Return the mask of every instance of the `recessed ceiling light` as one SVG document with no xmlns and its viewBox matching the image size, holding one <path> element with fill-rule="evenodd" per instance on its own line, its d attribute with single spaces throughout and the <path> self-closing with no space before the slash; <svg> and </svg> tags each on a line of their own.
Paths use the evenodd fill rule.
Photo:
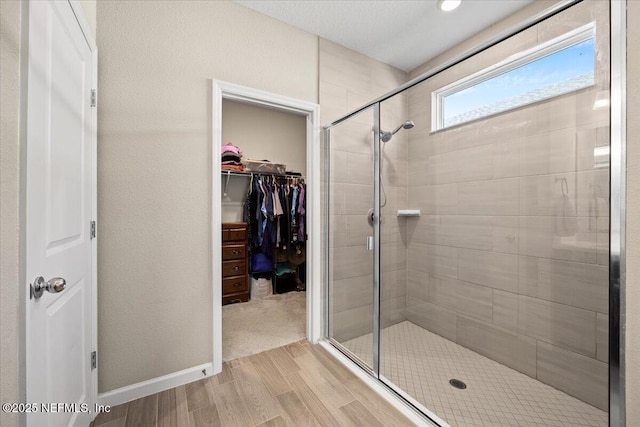
<svg viewBox="0 0 640 427">
<path fill-rule="evenodd" d="M 437 4 L 440 10 L 447 12 L 453 11 L 455 9 L 460 5 L 461 1 L 462 0 L 438 0 Z"/>
</svg>

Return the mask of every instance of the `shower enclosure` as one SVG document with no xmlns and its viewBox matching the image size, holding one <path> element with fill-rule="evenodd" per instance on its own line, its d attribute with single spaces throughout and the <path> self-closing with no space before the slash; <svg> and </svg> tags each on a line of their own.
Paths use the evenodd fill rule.
<svg viewBox="0 0 640 427">
<path fill-rule="evenodd" d="M 610 112 L 609 5 L 607 1 L 582 2 L 539 19 L 517 33 L 402 88 L 324 127 L 326 337 L 333 345 L 439 425 L 607 425 L 609 401 L 609 188 Z"/>
</svg>

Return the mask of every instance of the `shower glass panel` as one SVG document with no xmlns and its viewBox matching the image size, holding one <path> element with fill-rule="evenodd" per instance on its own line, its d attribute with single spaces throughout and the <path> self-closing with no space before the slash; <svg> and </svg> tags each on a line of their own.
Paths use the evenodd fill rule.
<svg viewBox="0 0 640 427">
<path fill-rule="evenodd" d="M 439 425 L 577 425 L 604 426 L 608 424 L 609 374 L 609 250 L 610 54 L 609 1 L 580 2 L 483 51 L 333 124 L 325 130 L 325 191 L 327 335 L 332 343 Z M 451 121 L 445 122 L 443 98 L 461 105 Z"/>
<path fill-rule="evenodd" d="M 411 119 L 415 127 L 400 131 L 381 145 L 380 306 L 379 378 L 414 404 L 451 425 L 563 425 L 567 418 L 577 425 L 608 425 L 609 108 L 609 10 L 607 1 L 582 2 L 380 103 L 380 121 L 383 132 Z M 438 130 L 433 93 L 521 55 L 526 65 L 510 83 L 525 88 L 527 78 L 537 78 L 535 92 L 551 93 L 561 85 L 576 89 L 541 101 L 530 93 L 535 102 L 523 105 L 514 99 L 515 108 L 480 103 L 476 111 L 465 111 L 465 123 Z M 575 71 L 583 81 L 593 81 L 586 87 L 553 79 L 579 62 L 568 54 L 553 57 L 553 69 L 535 70 L 537 57 L 528 62 L 525 57 L 542 45 L 547 46 L 592 25 L 595 31 L 582 47 L 595 50 L 583 69 Z M 509 92 L 505 78 L 492 90 Z M 367 341 L 366 334 L 350 342 Z M 465 95 L 470 96 L 474 87 L 467 87 Z"/>
<path fill-rule="evenodd" d="M 358 359 L 368 370 L 373 370 L 373 344 L 371 338 L 374 326 L 374 299 L 373 276 L 374 270 L 373 229 L 368 220 L 369 213 L 374 205 L 374 169 L 373 165 L 374 147 L 374 108 L 369 108 L 332 127 L 329 131 L 325 149 L 325 184 L 328 226 L 327 256 L 328 266 L 326 270 L 328 287 L 328 336 Z M 353 339 L 362 336 L 369 338 L 365 341 Z"/>
</svg>

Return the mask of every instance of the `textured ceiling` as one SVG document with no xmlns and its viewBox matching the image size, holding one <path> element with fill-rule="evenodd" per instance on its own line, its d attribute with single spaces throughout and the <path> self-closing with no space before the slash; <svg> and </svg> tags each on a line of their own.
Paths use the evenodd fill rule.
<svg viewBox="0 0 640 427">
<path fill-rule="evenodd" d="M 411 70 L 530 3 L 533 0 L 463 0 L 461 5 L 454 12 L 444 13 L 438 9 L 435 0 L 269 0 L 235 0 L 240 4 L 306 31 L 320 36 L 406 71 Z"/>
</svg>

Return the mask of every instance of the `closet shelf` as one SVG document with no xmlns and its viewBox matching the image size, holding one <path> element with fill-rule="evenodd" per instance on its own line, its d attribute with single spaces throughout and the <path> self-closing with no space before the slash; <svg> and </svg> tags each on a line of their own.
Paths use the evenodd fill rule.
<svg viewBox="0 0 640 427">
<path fill-rule="evenodd" d="M 270 173 L 256 172 L 240 171 L 224 170 L 224 169 L 220 171 L 222 175 L 233 176 L 242 176 L 246 177 L 257 176 L 271 176 L 288 178 L 292 178 L 305 179 L 305 176 L 298 175 L 284 174 Z"/>
</svg>

